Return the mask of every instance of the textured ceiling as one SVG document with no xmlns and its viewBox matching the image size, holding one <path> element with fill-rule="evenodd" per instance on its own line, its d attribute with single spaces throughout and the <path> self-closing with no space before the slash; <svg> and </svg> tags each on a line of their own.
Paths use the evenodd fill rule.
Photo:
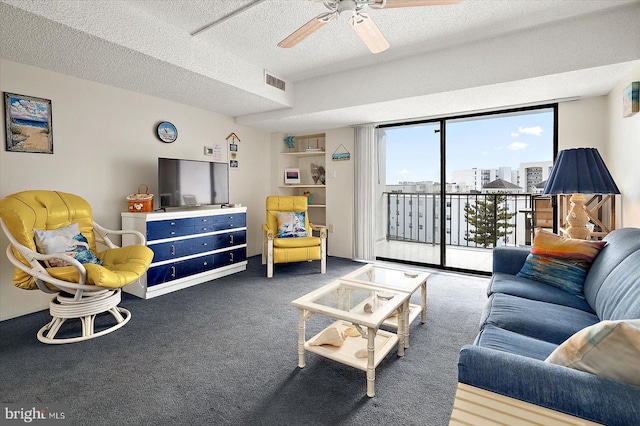
<svg viewBox="0 0 640 426">
<path fill-rule="evenodd" d="M 243 124 L 271 131 L 293 132 L 318 130 L 359 123 L 399 120 L 549 101 L 553 99 L 606 94 L 629 70 L 640 63 L 640 0 L 465 0 L 456 5 L 369 11 L 372 17 L 392 46 L 378 55 L 371 54 L 343 18 L 332 22 L 292 49 L 277 48 L 277 43 L 309 20 L 326 10 L 322 3 L 304 0 L 205 0 L 65 1 L 5 0 L 0 3 L 0 57 L 234 116 Z M 288 83 L 285 93 L 264 84 L 264 69 Z M 221 22 L 192 36 L 195 32 L 217 21 Z M 237 15 L 224 18 L 254 3 Z M 24 35 L 24 28 L 29 28 L 29 38 Z"/>
</svg>

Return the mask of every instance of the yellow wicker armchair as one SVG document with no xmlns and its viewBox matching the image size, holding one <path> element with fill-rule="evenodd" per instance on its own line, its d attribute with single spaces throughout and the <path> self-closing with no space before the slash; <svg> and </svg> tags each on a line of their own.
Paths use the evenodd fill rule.
<svg viewBox="0 0 640 426">
<path fill-rule="evenodd" d="M 326 273 L 326 248 L 327 230 L 323 227 L 315 226 L 309 222 L 307 207 L 307 196 L 269 196 L 266 200 L 266 224 L 263 224 L 263 241 L 262 264 L 267 264 L 267 277 L 273 277 L 274 264 L 283 263 L 321 260 L 321 273 Z M 303 213 L 304 218 L 300 220 L 299 226 L 302 232 L 294 237 L 284 237 L 279 231 L 278 217 L 280 216 L 282 224 L 282 217 L 296 213 Z M 319 231 L 319 238 L 311 235 L 312 231 Z"/>
<path fill-rule="evenodd" d="M 50 303 L 50 312 L 53 319 L 38 331 L 37 336 L 41 342 L 51 344 L 68 343 L 91 339 L 114 331 L 128 322 L 131 317 L 129 310 L 117 306 L 121 300 L 121 288 L 139 278 L 147 271 L 154 254 L 145 244 L 145 238 L 140 232 L 108 230 L 93 222 L 91 208 L 87 201 L 76 195 L 53 191 L 33 190 L 12 194 L 0 200 L 0 226 L 10 241 L 5 254 L 14 266 L 14 285 L 20 288 L 55 294 Z M 124 247 L 117 247 L 107 236 L 134 233 L 141 244 Z M 110 314 L 116 322 L 112 325 L 102 324 L 96 331 L 95 320 L 96 316 L 104 313 Z M 50 248 L 67 247 L 59 252 L 43 250 L 43 240 L 48 234 L 51 242 Z M 82 332 L 72 326 L 61 329 L 67 319 L 80 319 Z M 107 248 L 101 251 L 97 251 L 98 244 Z M 88 257 L 92 260 L 82 263 Z M 71 237 L 72 232 L 78 233 Z"/>
</svg>

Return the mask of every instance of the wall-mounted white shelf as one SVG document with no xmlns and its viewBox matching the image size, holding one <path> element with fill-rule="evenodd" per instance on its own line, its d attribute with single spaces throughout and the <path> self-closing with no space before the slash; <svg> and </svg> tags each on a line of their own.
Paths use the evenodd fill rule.
<svg viewBox="0 0 640 426">
<path fill-rule="evenodd" d="M 318 184 L 290 184 L 288 185 L 282 185 L 279 187 L 284 188 L 326 188 L 326 185 Z"/>
<path fill-rule="evenodd" d="M 299 157 L 314 156 L 323 156 L 325 155 L 325 151 L 303 151 L 301 152 L 286 152 L 282 153 L 282 155 Z"/>
</svg>

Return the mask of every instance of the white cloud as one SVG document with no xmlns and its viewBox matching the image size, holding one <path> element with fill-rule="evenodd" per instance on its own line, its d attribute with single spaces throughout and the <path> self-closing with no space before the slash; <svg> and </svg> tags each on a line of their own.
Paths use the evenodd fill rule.
<svg viewBox="0 0 640 426">
<path fill-rule="evenodd" d="M 401 176 L 405 176 L 410 174 L 411 173 L 408 169 L 404 168 L 400 170 L 399 169 L 398 174 Z"/>
<path fill-rule="evenodd" d="M 518 137 L 519 135 L 519 133 L 517 132 L 512 132 L 510 135 L 513 137 Z"/>
<path fill-rule="evenodd" d="M 519 126 L 518 131 L 521 133 L 529 134 L 537 136 L 540 136 L 543 131 L 543 130 L 540 126 L 528 127 L 524 128 L 526 127 Z"/>
<path fill-rule="evenodd" d="M 528 146 L 526 143 L 522 142 L 514 142 L 507 146 L 507 149 L 514 151 L 516 151 L 524 149 Z"/>
</svg>

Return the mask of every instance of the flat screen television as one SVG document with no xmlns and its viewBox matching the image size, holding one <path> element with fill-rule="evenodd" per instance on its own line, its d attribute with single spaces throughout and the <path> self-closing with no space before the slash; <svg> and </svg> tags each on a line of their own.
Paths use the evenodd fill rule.
<svg viewBox="0 0 640 426">
<path fill-rule="evenodd" d="M 190 207 L 229 204 L 229 173 L 227 163 L 166 158 L 158 158 L 158 187 L 160 204 L 161 208 Z"/>
</svg>

